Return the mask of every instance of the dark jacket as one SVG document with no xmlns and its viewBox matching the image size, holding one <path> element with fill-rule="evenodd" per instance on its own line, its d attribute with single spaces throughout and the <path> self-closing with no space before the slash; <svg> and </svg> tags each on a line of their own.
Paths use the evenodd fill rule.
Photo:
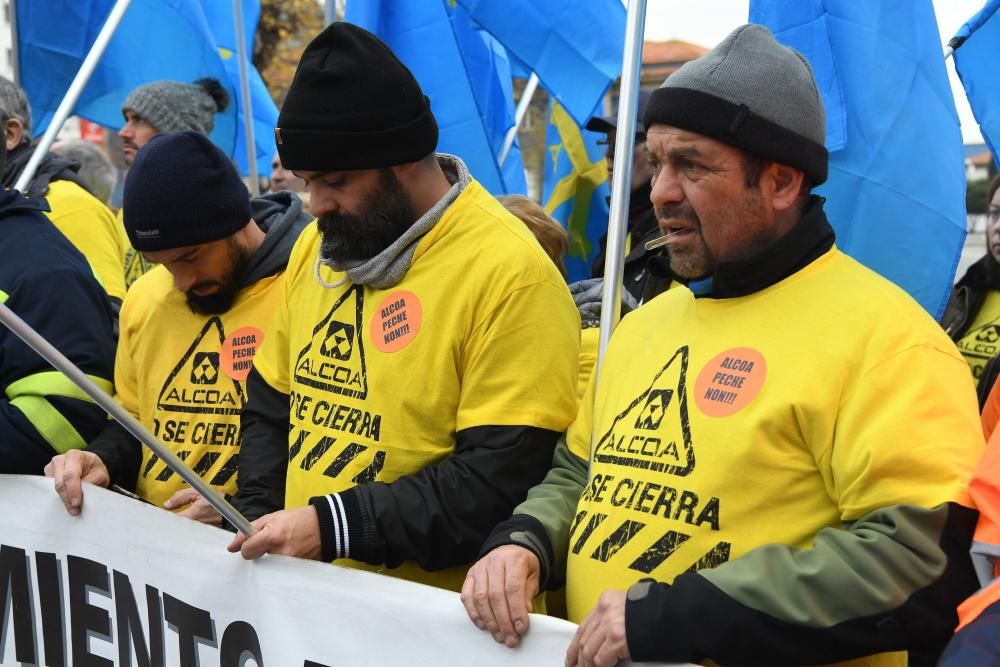
<svg viewBox="0 0 1000 667">
<path fill-rule="evenodd" d="M 89 193 L 89 189 L 77 174 L 81 166 L 78 162 L 54 153 L 48 153 L 42 160 L 37 169 L 24 194 L 34 197 L 43 198 L 48 194 L 50 182 L 64 180 L 74 182 Z M 14 149 L 9 153 L 2 180 L 4 188 L 11 189 L 23 171 L 34 151 L 34 144 L 26 143 Z"/>
<path fill-rule="evenodd" d="M 241 280 L 241 286 L 247 287 L 262 279 L 284 270 L 292 248 L 301 231 L 312 220 L 311 216 L 304 212 L 302 201 L 294 194 L 287 190 L 251 199 L 251 211 L 254 219 L 266 234 L 265 239 L 252 256 L 245 274 Z M 129 490 L 135 489 L 142 458 L 142 448 L 129 432 L 117 422 L 110 422 L 97 438 L 87 448 L 98 455 L 108 469 L 111 482 Z"/>
<path fill-rule="evenodd" d="M 664 290 L 647 290 L 647 284 L 651 279 L 648 263 L 652 258 L 664 256 L 662 249 L 646 251 L 643 244 L 661 236 L 652 205 L 649 198 L 651 187 L 648 183 L 643 185 L 631 193 L 628 223 L 629 228 L 628 237 L 630 250 L 625 259 L 623 275 L 623 286 L 637 301 L 641 302 Z M 607 235 L 600 238 L 600 249 L 591 269 L 591 278 L 603 277 L 605 270 Z"/>
<path fill-rule="evenodd" d="M 1000 289 L 1000 265 L 987 253 L 980 259 L 970 266 L 964 275 L 954 286 L 943 314 L 940 320 L 941 325 L 952 339 L 957 342 L 963 337 L 978 314 L 990 290 Z"/>
<path fill-rule="evenodd" d="M 956 343 L 963 338 L 978 315 L 990 290 L 1000 290 L 1000 265 L 987 253 L 968 268 L 965 274 L 954 286 L 943 314 L 939 322 L 951 338 Z M 1000 372 L 1000 355 L 987 362 L 977 382 L 977 395 L 981 411 Z"/>
<path fill-rule="evenodd" d="M 86 260 L 41 212 L 48 209 L 43 200 L 22 198 L 18 193 L 0 191 L 0 300 L 107 391 L 111 391 L 115 346 L 111 305 Z M 0 472 L 39 474 L 54 455 L 84 445 L 99 433 L 106 421 L 105 412 L 10 331 L 0 325 Z"/>
</svg>

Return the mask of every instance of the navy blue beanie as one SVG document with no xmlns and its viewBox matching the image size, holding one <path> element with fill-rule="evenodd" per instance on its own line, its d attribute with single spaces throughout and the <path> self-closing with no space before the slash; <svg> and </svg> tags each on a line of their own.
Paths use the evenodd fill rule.
<svg viewBox="0 0 1000 667">
<path fill-rule="evenodd" d="M 230 236 L 246 226 L 251 220 L 249 192 L 226 155 L 201 133 L 187 131 L 156 135 L 140 149 L 127 174 L 124 191 L 123 214 L 124 225 L 133 247 L 139 251 L 158 251 L 213 242 Z"/>
</svg>

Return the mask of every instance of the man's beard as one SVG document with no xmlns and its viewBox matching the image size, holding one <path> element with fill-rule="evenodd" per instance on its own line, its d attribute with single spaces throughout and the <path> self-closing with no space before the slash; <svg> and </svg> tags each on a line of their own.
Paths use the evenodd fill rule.
<svg viewBox="0 0 1000 667">
<path fill-rule="evenodd" d="M 252 253 L 233 239 L 229 239 L 229 249 L 230 269 L 222 279 L 217 281 L 207 281 L 199 283 L 185 293 L 187 306 L 194 313 L 202 315 L 212 315 L 225 313 L 231 308 L 242 287 L 241 281 L 250 263 Z M 195 294 L 192 289 L 200 289 L 212 286 L 219 286 L 215 292 L 202 296 Z"/>
<path fill-rule="evenodd" d="M 321 259 L 325 262 L 343 266 L 348 264 L 367 261 L 381 253 L 399 238 L 414 222 L 411 208 L 403 187 L 391 169 L 381 169 L 376 189 L 366 195 L 360 207 L 360 214 L 332 213 L 318 218 L 317 225 L 322 237 L 320 252 Z"/>
<path fill-rule="evenodd" d="M 715 265 L 715 260 L 701 235 L 701 221 L 697 214 L 688 203 L 674 203 L 655 208 L 656 219 L 678 220 L 687 222 L 696 238 L 697 247 L 685 251 L 667 246 L 667 253 L 671 269 L 677 276 L 686 279 L 697 279 L 711 274 Z"/>
</svg>

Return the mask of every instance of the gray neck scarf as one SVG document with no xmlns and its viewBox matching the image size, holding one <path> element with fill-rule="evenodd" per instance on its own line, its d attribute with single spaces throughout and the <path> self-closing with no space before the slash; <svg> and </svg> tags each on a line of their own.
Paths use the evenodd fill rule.
<svg viewBox="0 0 1000 667">
<path fill-rule="evenodd" d="M 471 181 L 471 175 L 462 160 L 453 155 L 438 153 L 436 157 L 449 182 L 453 184 L 446 194 L 385 250 L 368 260 L 344 263 L 326 262 L 317 257 L 314 274 L 321 285 L 329 288 L 338 287 L 348 280 L 355 284 L 370 286 L 377 289 L 386 289 L 400 282 L 410 266 L 419 241 L 441 218 L 446 210 L 458 197 Z M 319 268 L 322 263 L 337 271 L 344 271 L 348 276 L 336 283 L 328 283 L 320 277 Z"/>
</svg>

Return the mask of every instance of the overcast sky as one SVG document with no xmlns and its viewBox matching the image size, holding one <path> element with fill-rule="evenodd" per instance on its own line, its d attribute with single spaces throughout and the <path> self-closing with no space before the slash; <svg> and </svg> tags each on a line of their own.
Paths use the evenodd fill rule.
<svg viewBox="0 0 1000 667">
<path fill-rule="evenodd" d="M 749 0 L 647 0 L 647 13 L 645 25 L 645 39 L 656 41 L 680 39 L 710 47 L 723 39 L 735 26 L 747 21 Z M 942 48 L 962 24 L 985 5 L 985 0 L 933 0 L 942 39 Z M 962 87 L 950 59 L 947 65 L 963 133 L 966 143 L 978 143 L 982 141 L 981 134 L 969 107 Z"/>
</svg>

